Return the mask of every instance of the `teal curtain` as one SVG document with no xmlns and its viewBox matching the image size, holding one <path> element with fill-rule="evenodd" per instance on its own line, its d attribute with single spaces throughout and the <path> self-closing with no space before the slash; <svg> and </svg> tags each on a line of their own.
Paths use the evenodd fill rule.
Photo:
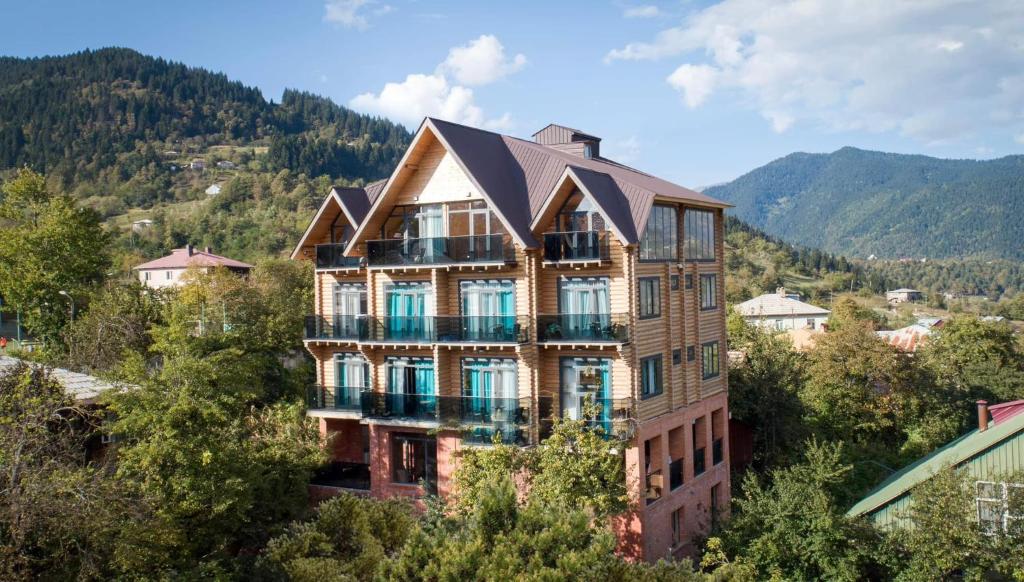
<svg viewBox="0 0 1024 582">
<path fill-rule="evenodd" d="M 428 296 L 431 290 L 428 285 L 416 284 L 418 285 L 397 285 L 387 288 L 387 309 L 388 323 L 386 331 L 388 339 L 430 340 L 432 331 L 432 319 L 426 317 Z"/>
<path fill-rule="evenodd" d="M 603 360 L 601 364 L 601 382 L 602 386 L 597 398 L 601 400 L 602 408 L 600 419 L 606 434 L 611 434 L 611 423 L 613 403 L 611 399 L 610 364 L 609 360 Z"/>
</svg>

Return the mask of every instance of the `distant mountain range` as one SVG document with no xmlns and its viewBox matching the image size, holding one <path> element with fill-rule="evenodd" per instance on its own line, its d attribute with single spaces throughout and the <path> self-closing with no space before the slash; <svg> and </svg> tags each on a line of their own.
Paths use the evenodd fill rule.
<svg viewBox="0 0 1024 582">
<path fill-rule="evenodd" d="M 873 254 L 880 258 L 959 258 L 1024 260 L 1024 156 L 1017 155 L 986 161 L 936 159 L 928 156 L 885 153 L 846 147 L 829 154 L 794 153 L 756 169 L 731 182 L 707 188 L 706 193 L 734 204 L 733 214 L 741 220 L 786 241 L 856 258 L 865 258 Z"/>
</svg>

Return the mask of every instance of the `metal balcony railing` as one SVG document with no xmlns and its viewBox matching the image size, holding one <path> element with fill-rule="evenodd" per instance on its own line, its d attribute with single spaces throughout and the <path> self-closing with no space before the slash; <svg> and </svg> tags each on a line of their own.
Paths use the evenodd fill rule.
<svg viewBox="0 0 1024 582">
<path fill-rule="evenodd" d="M 363 387 L 346 387 L 316 385 L 308 387 L 307 396 L 307 408 L 317 410 L 332 410 L 361 411 L 361 393 L 367 388 Z"/>
<path fill-rule="evenodd" d="M 597 260 L 606 261 L 610 260 L 610 246 L 608 233 L 599 231 L 571 231 L 547 233 L 544 236 L 544 260 L 553 262 Z"/>
<path fill-rule="evenodd" d="M 368 320 L 367 316 L 349 316 L 337 315 L 327 317 L 323 316 L 311 315 L 305 317 L 305 340 L 324 340 L 328 339 L 347 340 L 356 340 L 363 339 L 367 334 Z"/>
<path fill-rule="evenodd" d="M 361 339 L 370 341 L 405 342 L 434 342 L 437 338 L 437 321 L 435 316 L 387 316 L 383 317 L 368 317 L 365 332 Z"/>
<path fill-rule="evenodd" d="M 501 343 L 524 343 L 529 341 L 529 318 L 512 315 L 486 316 L 436 316 L 437 342 Z"/>
<path fill-rule="evenodd" d="M 462 263 L 498 262 L 510 263 L 515 261 L 514 250 L 510 239 L 503 234 L 489 235 L 373 240 L 366 243 L 367 262 L 369 266 L 432 265 Z"/>
<path fill-rule="evenodd" d="M 594 429 L 601 428 L 606 438 L 620 437 L 629 438 L 630 429 L 629 424 L 635 416 L 634 409 L 634 400 L 630 398 L 619 398 L 615 399 L 593 399 L 593 403 L 600 408 L 596 418 L 585 419 L 588 426 Z M 540 434 L 542 440 L 551 434 L 554 418 L 562 415 L 561 408 L 557 398 L 542 395 L 538 400 L 538 411 Z"/>
<path fill-rule="evenodd" d="M 365 262 L 364 257 L 348 257 L 343 254 L 344 249 L 347 245 L 343 243 L 328 243 L 316 245 L 315 249 L 316 253 L 316 268 L 354 268 L 362 266 Z"/>
<path fill-rule="evenodd" d="M 537 342 L 555 341 L 570 342 L 576 341 L 583 342 L 604 342 L 623 343 L 629 341 L 629 328 L 626 314 L 543 314 L 537 316 Z"/>
</svg>

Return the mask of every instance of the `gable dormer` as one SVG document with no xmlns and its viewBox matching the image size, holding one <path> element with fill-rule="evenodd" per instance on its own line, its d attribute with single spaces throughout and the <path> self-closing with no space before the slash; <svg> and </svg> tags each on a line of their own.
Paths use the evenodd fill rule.
<svg viewBox="0 0 1024 582">
<path fill-rule="evenodd" d="M 587 159 L 597 158 L 601 155 L 599 149 L 601 138 L 587 134 L 575 129 L 555 124 L 550 124 L 533 135 L 534 142 Z"/>
</svg>

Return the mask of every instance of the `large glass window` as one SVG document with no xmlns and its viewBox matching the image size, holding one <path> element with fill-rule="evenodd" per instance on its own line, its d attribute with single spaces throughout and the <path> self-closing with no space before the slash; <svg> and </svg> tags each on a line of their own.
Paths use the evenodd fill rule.
<svg viewBox="0 0 1024 582">
<path fill-rule="evenodd" d="M 434 364 L 432 358 L 406 357 L 386 357 L 385 366 L 387 374 L 387 391 L 392 394 L 417 395 L 436 395 Z"/>
<path fill-rule="evenodd" d="M 641 395 L 644 399 L 663 393 L 663 387 L 662 355 L 657 355 L 641 359 Z"/>
<path fill-rule="evenodd" d="M 687 208 L 684 213 L 684 259 L 689 260 L 715 260 L 715 243 L 716 239 L 715 226 L 715 215 L 714 211 Z"/>
<path fill-rule="evenodd" d="M 577 190 L 572 193 L 558 213 L 556 223 L 556 231 L 565 232 L 606 231 L 606 221 L 599 211 L 596 205 L 591 199 L 584 197 L 582 193 Z"/>
<path fill-rule="evenodd" d="M 473 420 L 486 423 L 512 421 L 512 417 L 518 406 L 517 361 L 510 358 L 463 358 L 463 396 L 464 400 L 463 413 L 464 420 Z"/>
<path fill-rule="evenodd" d="M 369 387 L 369 368 L 367 360 L 359 353 L 339 353 L 334 356 L 335 383 L 334 381 L 335 407 L 359 408 L 360 404 L 361 393 Z"/>
<path fill-rule="evenodd" d="M 418 340 L 429 339 L 433 330 L 434 301 L 431 283 L 423 282 L 399 282 L 385 285 L 385 291 L 388 338 Z"/>
<path fill-rule="evenodd" d="M 661 304 L 660 293 L 660 278 L 656 277 L 644 277 L 639 279 L 639 312 L 638 317 L 641 319 L 647 319 L 659 317 Z"/>
<path fill-rule="evenodd" d="M 449 236 L 483 236 L 495 234 L 508 234 L 497 215 L 489 209 L 484 201 L 478 201 L 456 202 L 448 204 Z"/>
<path fill-rule="evenodd" d="M 583 418 L 583 405 L 589 397 L 601 406 L 601 414 L 598 420 L 605 426 L 606 432 L 610 432 L 611 410 L 612 406 L 610 374 L 611 370 L 611 360 L 607 358 L 590 358 L 562 357 L 561 362 L 561 407 L 563 415 L 576 420 Z"/>
<path fill-rule="evenodd" d="M 704 274 L 700 276 L 701 288 L 700 302 L 702 310 L 712 310 L 717 308 L 717 278 L 715 274 Z"/>
<path fill-rule="evenodd" d="M 654 205 L 648 218 L 646 229 L 640 243 L 639 258 L 642 261 L 678 260 L 678 223 L 676 206 Z"/>
<path fill-rule="evenodd" d="M 392 448 L 391 453 L 392 469 L 392 478 L 395 483 L 410 484 L 417 484 L 422 482 L 428 492 L 432 492 L 436 487 L 436 461 L 437 447 L 435 438 L 420 434 L 395 433 L 391 437 Z"/>
<path fill-rule="evenodd" d="M 703 344 L 702 349 L 702 375 L 703 379 L 710 379 L 719 376 L 720 372 L 720 366 L 719 343 L 715 341 Z"/>
<path fill-rule="evenodd" d="M 365 283 L 335 283 L 333 291 L 333 323 L 337 337 L 358 337 L 361 320 L 366 314 L 367 309 L 366 288 Z"/>
</svg>

